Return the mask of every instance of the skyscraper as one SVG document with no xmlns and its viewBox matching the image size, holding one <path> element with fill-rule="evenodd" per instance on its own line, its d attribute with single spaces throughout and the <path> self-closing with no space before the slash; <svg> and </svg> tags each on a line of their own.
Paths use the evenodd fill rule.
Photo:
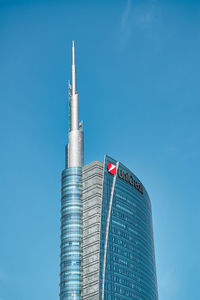
<svg viewBox="0 0 200 300">
<path fill-rule="evenodd" d="M 83 166 L 83 129 L 78 117 L 78 95 L 76 88 L 75 50 L 73 41 L 72 46 L 72 71 L 71 86 L 69 83 L 69 123 L 68 144 L 66 148 L 66 164 L 62 174 L 61 222 L 61 262 L 60 285 L 60 300 L 101 300 L 146 299 L 158 300 L 153 234 L 151 204 L 148 194 L 140 180 L 126 167 L 118 161 L 106 155 L 103 162 L 95 161 L 87 165 Z"/>
</svg>

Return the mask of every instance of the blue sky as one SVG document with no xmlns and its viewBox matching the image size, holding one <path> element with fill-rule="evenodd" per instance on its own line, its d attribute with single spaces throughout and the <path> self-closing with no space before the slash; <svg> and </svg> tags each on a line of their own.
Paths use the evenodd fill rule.
<svg viewBox="0 0 200 300">
<path fill-rule="evenodd" d="M 153 0 L 103 1 L 30 1 L 4 1 L 0 0 L 0 127 L 1 133 L 0 238 L 0 300 L 38 300 L 43 299 L 54 300 L 59 298 L 59 259 L 60 175 L 64 165 L 64 150 L 67 139 L 67 81 L 70 77 L 71 57 L 71 40 L 75 40 L 76 49 L 77 75 L 80 106 L 80 117 L 84 120 L 85 142 L 85 163 L 97 159 L 103 161 L 104 154 L 108 154 L 123 163 L 137 175 L 147 188 L 152 201 L 156 258 L 160 300 L 177 300 L 200 299 L 199 290 L 200 266 L 200 238 L 199 234 L 200 216 L 199 178 L 200 162 L 199 157 L 200 149 L 200 1 L 159 1 Z"/>
</svg>

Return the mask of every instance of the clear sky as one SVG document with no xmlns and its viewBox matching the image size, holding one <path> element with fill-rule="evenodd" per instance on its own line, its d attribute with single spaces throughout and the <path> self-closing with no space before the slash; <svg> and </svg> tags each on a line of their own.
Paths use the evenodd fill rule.
<svg viewBox="0 0 200 300">
<path fill-rule="evenodd" d="M 85 142 L 85 163 L 96 159 L 102 161 L 105 153 L 122 162 L 138 176 L 148 190 L 152 203 L 157 271 L 160 300 L 200 300 L 199 284 L 200 276 L 200 198 L 199 194 L 200 144 L 200 1 L 129 0 L 125 1 L 74 1 L 0 0 L 0 130 L 1 134 L 0 161 L 0 300 L 54 300 L 59 298 L 60 175 L 64 165 L 64 150 L 67 139 L 67 81 L 70 77 L 71 59 L 71 41 L 75 39 L 78 87 L 80 104 L 80 117 L 84 120 Z"/>
</svg>

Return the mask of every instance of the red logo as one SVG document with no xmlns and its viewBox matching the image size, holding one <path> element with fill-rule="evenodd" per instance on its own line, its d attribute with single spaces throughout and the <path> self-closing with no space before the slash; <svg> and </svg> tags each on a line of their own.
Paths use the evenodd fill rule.
<svg viewBox="0 0 200 300">
<path fill-rule="evenodd" d="M 115 175 L 116 173 L 116 166 L 112 163 L 108 163 L 107 167 L 108 171 L 110 174 Z"/>
</svg>

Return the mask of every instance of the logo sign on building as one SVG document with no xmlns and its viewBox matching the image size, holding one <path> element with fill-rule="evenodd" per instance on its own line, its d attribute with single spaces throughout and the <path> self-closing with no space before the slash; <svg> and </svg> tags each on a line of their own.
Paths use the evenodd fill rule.
<svg viewBox="0 0 200 300">
<path fill-rule="evenodd" d="M 113 163 L 109 162 L 107 165 L 108 172 L 113 175 L 117 174 L 116 173 L 116 171 L 119 178 L 127 182 L 131 185 L 142 194 L 143 194 L 143 187 L 141 183 L 136 181 L 133 177 L 133 175 L 128 173 L 129 172 L 124 172 L 122 169 L 118 168 L 118 173 L 116 169 L 116 167 Z"/>
<path fill-rule="evenodd" d="M 109 162 L 107 165 L 108 172 L 113 175 L 117 174 L 116 173 L 116 167 L 113 163 Z"/>
</svg>

